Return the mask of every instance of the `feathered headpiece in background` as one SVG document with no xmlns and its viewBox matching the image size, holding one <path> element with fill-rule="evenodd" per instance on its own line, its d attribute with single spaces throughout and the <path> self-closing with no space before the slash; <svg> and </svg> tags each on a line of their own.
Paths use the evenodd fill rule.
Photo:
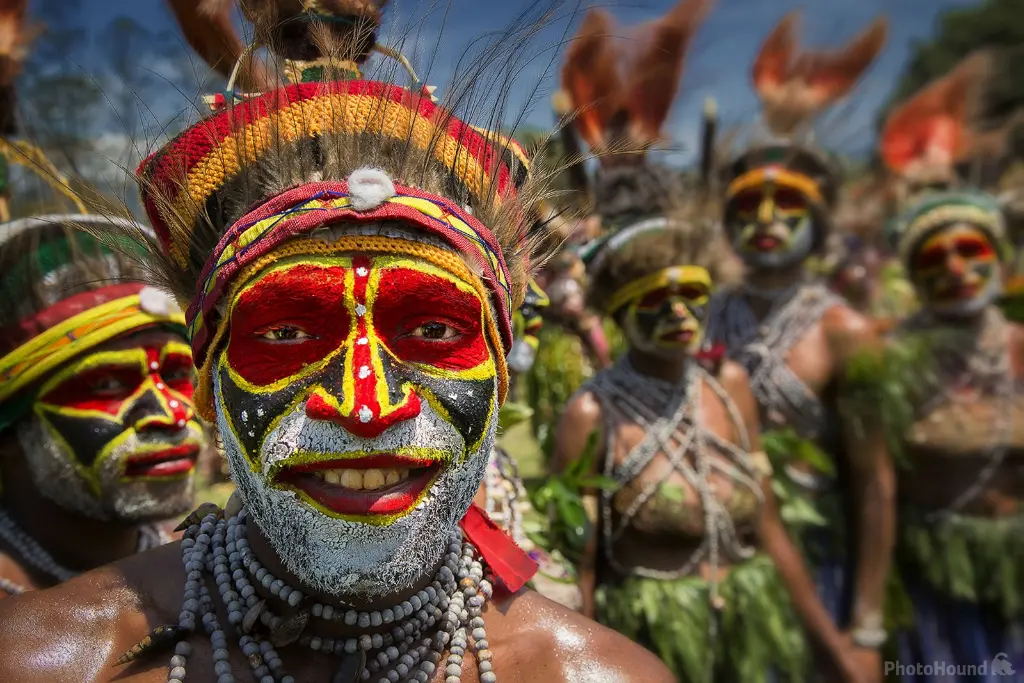
<svg viewBox="0 0 1024 683">
<path fill-rule="evenodd" d="M 987 53 L 979 52 L 967 57 L 948 73 L 926 85 L 890 113 L 883 127 L 879 142 L 880 156 L 889 170 L 912 186 L 948 186 L 956 182 L 956 165 L 971 156 L 976 136 L 974 128 L 983 91 L 991 69 L 991 58 Z"/>
<path fill-rule="evenodd" d="M 683 190 L 676 172 L 647 162 L 646 152 L 666 138 L 663 128 L 680 88 L 686 56 L 698 29 L 714 4 L 714 0 L 680 0 L 663 17 L 636 28 L 628 39 L 616 33 L 616 23 L 606 11 L 596 9 L 590 10 L 565 54 L 561 74 L 561 110 L 574 113 L 570 123 L 593 153 L 600 154 L 600 168 L 594 180 L 595 207 L 606 229 L 613 230 L 651 215 L 662 214 L 673 209 Z"/>
<path fill-rule="evenodd" d="M 877 19 L 841 49 L 832 51 L 801 51 L 798 44 L 799 11 L 794 11 L 786 15 L 765 40 L 753 65 L 752 74 L 753 85 L 762 102 L 764 122 L 772 134 L 778 136 L 791 136 L 814 117 L 849 93 L 880 52 L 885 43 L 888 31 L 888 21 L 883 16 Z"/>
<path fill-rule="evenodd" d="M 685 58 L 696 32 L 713 5 L 715 0 L 680 0 L 665 16 L 637 28 L 629 41 L 618 35 L 615 22 L 606 11 L 595 9 L 589 11 L 577 35 L 567 50 L 561 72 L 561 88 L 569 97 L 577 113 L 573 123 L 588 146 L 594 151 L 611 151 L 622 146 L 635 150 L 644 150 L 663 140 L 663 126 L 679 91 L 683 75 Z M 622 163 L 624 159 L 618 155 L 608 155 L 601 160 L 608 164 Z"/>
</svg>

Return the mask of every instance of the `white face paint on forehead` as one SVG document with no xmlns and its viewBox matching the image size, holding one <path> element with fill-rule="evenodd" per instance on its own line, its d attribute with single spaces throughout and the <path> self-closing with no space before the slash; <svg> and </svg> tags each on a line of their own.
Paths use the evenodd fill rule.
<svg viewBox="0 0 1024 683">
<path fill-rule="evenodd" d="M 214 377 L 218 426 L 232 473 L 248 511 L 286 568 L 306 585 L 329 594 L 373 598 L 392 594 L 414 583 L 437 562 L 483 480 L 488 455 L 492 448 L 497 427 L 497 411 L 493 409 L 487 430 L 477 449 L 462 456 L 467 444 L 453 426 L 437 414 L 426 401 L 418 417 L 395 425 L 374 439 L 358 438 L 333 423 L 306 418 L 304 401 L 283 416 L 264 441 L 259 457 L 258 471 L 254 472 L 226 417 L 219 375 Z M 348 453 L 393 453 L 418 447 L 442 450 L 452 458 L 415 509 L 387 523 L 375 524 L 351 521 L 329 516 L 299 498 L 296 492 L 274 486 L 269 478 L 275 467 L 300 453 L 336 456 Z"/>
</svg>

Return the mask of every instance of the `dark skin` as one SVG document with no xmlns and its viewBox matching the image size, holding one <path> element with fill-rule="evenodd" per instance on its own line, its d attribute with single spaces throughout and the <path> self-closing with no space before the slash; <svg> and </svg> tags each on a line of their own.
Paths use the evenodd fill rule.
<svg viewBox="0 0 1024 683">
<path fill-rule="evenodd" d="M 180 611 L 184 580 L 179 543 L 175 543 L 101 568 L 52 589 L 27 594 L 0 602 L 0 647 L 16 648 L 21 656 L 0 662 L 0 679 L 29 683 L 69 683 L 82 681 L 130 683 L 162 683 L 167 680 L 167 665 L 172 652 L 167 651 L 117 669 L 113 662 L 158 625 L 176 623 Z M 672 683 L 673 677 L 654 656 L 611 631 L 598 626 L 578 614 L 524 589 L 515 595 L 488 601 L 484 613 L 494 669 L 504 682 L 597 681 L 610 674 L 616 680 L 639 683 Z M 299 681 L 330 680 L 339 660 L 294 645 L 278 649 L 290 673 Z M 205 634 L 189 638 L 195 652 L 188 660 L 188 681 L 216 683 L 209 641 Z M 251 680 L 251 669 L 238 647 L 231 648 L 232 673 L 240 680 Z M 280 563 L 268 554 L 266 545 L 254 538 L 252 548 L 262 561 L 278 572 Z M 466 656 L 461 679 L 466 683 L 480 681 L 474 658 Z M 281 614 L 281 603 L 258 588 L 270 607 Z M 444 667 L 440 667 L 432 681 L 444 682 Z M 226 614 L 220 613 L 220 622 L 226 624 Z M 208 587 L 216 594 L 212 580 Z"/>
<path fill-rule="evenodd" d="M 756 535 L 760 546 L 773 558 L 793 601 L 794 608 L 819 647 L 833 655 L 832 662 L 842 681 L 857 681 L 854 662 L 843 658 L 845 640 L 818 598 L 814 584 L 800 555 L 783 525 L 771 487 L 770 476 L 761 481 L 764 500 L 756 525 Z M 605 416 L 598 400 L 591 392 L 583 391 L 572 398 L 564 413 L 556 434 L 555 470 L 560 472 L 583 454 L 591 434 L 597 434 L 596 454 L 606 450 Z M 631 532 L 621 538 L 616 548 L 616 556 L 626 563 L 667 570 L 679 567 L 696 548 L 700 538 L 686 539 L 684 535 L 655 536 Z M 753 453 L 760 450 L 760 422 L 758 405 L 750 389 L 746 371 L 736 363 L 725 361 L 719 368 L 718 379 L 740 413 Z M 587 504 L 595 529 L 579 567 L 584 614 L 593 617 L 595 591 L 599 574 L 612 570 L 600 563 L 599 546 L 601 535 L 595 492 L 589 492 Z M 641 352 L 634 348 L 630 352 L 630 360 L 636 371 L 670 381 L 678 381 L 683 375 L 685 355 L 669 356 Z M 739 446 L 740 440 L 723 403 L 710 387 L 705 384 L 702 396 L 705 427 Z M 618 463 L 645 435 L 638 425 L 620 422 L 615 427 L 618 447 L 615 457 Z M 665 455 L 658 455 L 648 468 L 664 466 Z M 710 569 L 704 562 L 699 570 L 705 578 L 710 578 Z M 722 482 L 714 482 L 718 494 L 728 494 Z M 731 567 L 719 565 L 719 577 L 723 579 Z"/>
<path fill-rule="evenodd" d="M 900 471 L 899 487 L 901 499 L 925 510 L 947 509 L 976 480 L 989 463 L 990 434 L 1000 426 L 991 421 L 991 411 L 983 410 L 971 414 L 971 406 L 957 406 L 951 415 L 942 405 L 930 415 L 924 415 L 919 422 L 927 430 L 932 419 L 949 425 L 958 436 L 954 438 L 957 446 L 957 457 L 949 457 L 949 442 L 929 444 L 935 437 L 926 437 L 923 443 L 907 443 L 911 467 Z M 978 494 L 960 509 L 964 514 L 994 518 L 1019 514 L 1024 505 L 1024 440 L 1019 435 L 1019 414 L 1015 411 L 1010 413 L 1011 427 L 1011 444 L 1006 456 Z M 1011 374 L 1018 388 L 1024 380 L 1024 326 L 1016 323 L 1007 323 Z M 939 319 L 940 324 L 962 330 L 981 331 L 983 314 L 970 317 Z M 945 273 L 955 281 L 967 270 L 962 258 L 952 251 L 946 255 Z M 929 305 L 927 288 L 922 288 L 925 307 Z M 979 452 L 971 452 L 980 437 Z"/>
<path fill-rule="evenodd" d="M 0 435 L 0 478 L 4 483 L 0 498 L 5 511 L 21 529 L 38 542 L 60 565 L 75 571 L 88 571 L 137 553 L 139 538 L 139 523 L 117 520 L 101 521 L 64 509 L 47 498 L 35 487 L 27 463 L 12 427 Z M 4 542 L 0 539 L 0 576 L 32 590 L 50 587 L 53 580 L 23 565 Z M 172 340 L 182 341 L 180 335 L 160 330 L 151 330 L 115 339 L 96 347 L 96 351 L 122 349 L 150 344 L 160 345 Z"/>
<path fill-rule="evenodd" d="M 885 590 L 895 538 L 895 505 L 896 473 L 886 447 L 883 433 L 878 425 L 870 424 L 862 428 L 849 416 L 841 416 L 849 476 L 846 490 L 851 497 L 857 531 L 856 549 L 855 593 L 851 629 L 870 622 L 882 613 Z M 790 349 L 786 362 L 795 375 L 818 397 L 840 394 L 846 367 L 857 354 L 882 347 L 876 323 L 844 304 L 829 309 Z M 882 680 L 881 656 L 876 650 L 858 647 L 847 637 L 845 659 L 856 662 L 857 681 L 869 682 Z M 747 275 L 752 290 L 770 291 L 784 287 L 803 277 L 803 265 L 787 269 L 754 270 Z M 747 302 L 760 321 L 769 313 L 770 302 L 751 297 Z"/>
</svg>

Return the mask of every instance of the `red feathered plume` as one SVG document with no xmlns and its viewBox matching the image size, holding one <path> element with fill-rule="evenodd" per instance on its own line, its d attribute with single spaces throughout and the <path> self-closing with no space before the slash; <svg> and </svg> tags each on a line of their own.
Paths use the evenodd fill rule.
<svg viewBox="0 0 1024 683">
<path fill-rule="evenodd" d="M 841 49 L 836 51 L 799 51 L 797 38 L 800 13 L 796 10 L 786 15 L 767 37 L 754 63 L 752 72 L 753 84 L 763 104 L 765 122 L 773 133 L 780 135 L 792 134 L 797 127 L 847 94 L 881 51 L 888 33 L 888 21 L 883 17 L 879 18 Z"/>
<path fill-rule="evenodd" d="M 952 177 L 953 164 L 969 156 L 973 135 L 971 127 L 982 85 L 986 78 L 990 65 L 990 59 L 986 53 L 975 53 L 964 60 L 948 74 L 930 83 L 891 113 L 883 128 L 879 144 L 880 155 L 890 170 L 909 179 L 921 181 L 945 180 Z"/>
<path fill-rule="evenodd" d="M 680 86 L 686 53 L 700 23 L 714 4 L 714 0 L 680 0 L 665 16 L 639 28 L 630 40 L 622 40 L 610 15 L 602 10 L 589 11 L 579 32 L 567 51 L 561 74 L 561 85 L 578 113 L 574 122 L 582 138 L 593 150 L 606 147 L 622 134 L 628 136 L 626 142 L 639 147 L 648 146 L 662 138 L 662 128 Z"/>
</svg>

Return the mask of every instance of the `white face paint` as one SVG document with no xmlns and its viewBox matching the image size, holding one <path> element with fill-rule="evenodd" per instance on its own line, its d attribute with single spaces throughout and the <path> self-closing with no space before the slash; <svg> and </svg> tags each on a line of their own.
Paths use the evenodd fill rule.
<svg viewBox="0 0 1024 683">
<path fill-rule="evenodd" d="M 971 318 L 976 316 L 993 304 L 1003 291 L 1002 283 L 999 278 L 993 277 L 986 282 L 983 289 L 972 297 L 953 300 L 944 300 L 940 301 L 928 298 L 928 292 L 918 288 L 918 295 L 927 309 L 939 316 L 953 318 Z"/>
<path fill-rule="evenodd" d="M 206 438 L 197 422 L 191 420 L 175 437 L 165 433 L 139 433 L 133 431 L 98 458 L 95 467 L 85 468 L 61 437 L 56 435 L 38 416 L 28 415 L 17 424 L 16 435 L 25 457 L 33 484 L 42 495 L 64 509 L 101 521 L 143 522 L 171 518 L 185 513 L 193 507 L 194 469 L 185 475 L 161 481 L 141 478 L 124 479 L 125 462 L 134 454 L 184 443 L 203 444 Z"/>
<path fill-rule="evenodd" d="M 813 249 L 814 233 L 815 229 L 810 216 L 804 216 L 793 227 L 781 221 L 768 227 L 765 233 L 779 235 L 780 239 L 789 239 L 781 246 L 771 250 L 751 249 L 748 244 L 749 230 L 739 230 L 734 232 L 733 247 L 747 266 L 754 269 L 773 270 L 788 268 L 801 263 L 809 257 Z"/>
<path fill-rule="evenodd" d="M 481 484 L 496 432 L 498 410 L 492 410 L 484 437 L 475 451 L 464 453 L 468 445 L 452 424 L 439 416 L 426 401 L 417 417 L 394 425 L 374 439 L 359 438 L 332 422 L 308 419 L 303 401 L 285 413 L 264 439 L 255 473 L 225 414 L 220 377 L 216 372 L 214 384 L 218 426 L 234 478 L 247 510 L 287 569 L 306 585 L 329 594 L 373 598 L 392 594 L 413 584 L 437 563 Z M 410 511 L 378 524 L 345 520 L 326 514 L 299 498 L 295 491 L 275 485 L 271 480 L 272 474 L 299 453 L 333 457 L 355 453 L 392 453 L 425 448 L 443 452 L 450 460 L 420 502 Z M 497 382 L 491 386 L 496 407 Z M 230 416 L 239 425 L 240 416 Z"/>
</svg>

